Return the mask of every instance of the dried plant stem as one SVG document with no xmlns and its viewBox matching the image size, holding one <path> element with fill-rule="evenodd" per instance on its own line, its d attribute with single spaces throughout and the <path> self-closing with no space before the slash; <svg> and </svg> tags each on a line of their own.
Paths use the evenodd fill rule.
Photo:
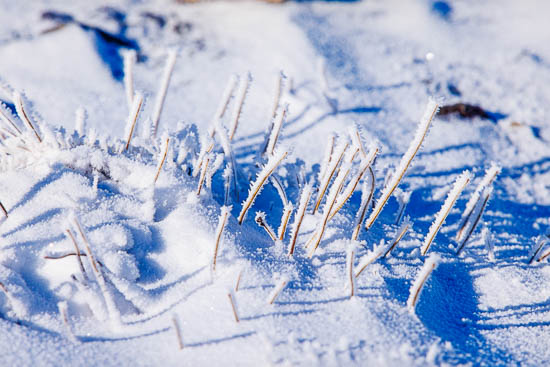
<svg viewBox="0 0 550 367">
<path fill-rule="evenodd" d="M 74 225 L 82 240 L 85 246 L 85 250 L 87 257 L 90 262 L 92 266 L 93 272 L 98 283 L 104 298 L 108 313 L 112 321 L 118 323 L 120 322 L 120 314 L 117 308 L 113 298 L 111 294 L 108 290 L 106 282 L 104 276 L 102 272 L 98 267 L 97 262 L 93 254 L 88 240 L 76 216 L 73 219 Z"/>
<path fill-rule="evenodd" d="M 170 140 L 170 138 L 167 138 L 165 142 L 162 157 L 158 165 L 156 174 L 154 180 L 154 184 L 157 181 L 161 171 L 166 159 L 168 151 Z"/>
<path fill-rule="evenodd" d="M 266 154 L 270 155 L 273 154 L 274 149 L 279 137 L 286 114 L 288 109 L 288 105 L 284 105 L 279 111 L 275 118 L 271 132 L 266 150 Z"/>
<path fill-rule="evenodd" d="M 23 133 L 22 132 L 12 119 L 11 116 L 12 116 L 11 112 L 7 110 L 4 104 L 0 103 L 0 120 L 2 120 L 6 126 L 7 129 L 11 135 L 16 136 L 20 135 Z M 10 128 L 10 127 L 14 129 L 15 129 L 16 133 L 13 133 Z"/>
<path fill-rule="evenodd" d="M 136 60 L 136 50 L 128 50 L 123 53 L 123 61 L 124 83 L 128 107 L 131 111 L 133 104 L 134 93 L 133 78 L 133 71 Z"/>
<path fill-rule="evenodd" d="M 287 206 L 286 204 L 284 207 L 280 225 L 278 231 L 278 237 L 281 242 L 284 238 L 284 237 L 290 217 L 292 213 L 294 208 L 292 203 L 289 202 Z"/>
<path fill-rule="evenodd" d="M 352 240 L 357 240 L 359 234 L 369 206 L 369 204 L 372 200 L 374 192 L 375 184 L 375 180 L 374 173 L 371 167 L 369 165 L 370 181 L 370 189 L 366 195 L 366 185 L 363 186 L 362 200 L 359 212 L 358 212 L 356 224 L 352 236 Z"/>
<path fill-rule="evenodd" d="M 292 231 L 289 248 L 288 255 L 291 256 L 293 255 L 298 235 L 308 203 L 311 197 L 312 191 L 312 184 L 310 183 L 305 186 L 302 191 L 298 208 L 292 227 Z"/>
<path fill-rule="evenodd" d="M 213 256 L 212 269 L 214 272 L 216 269 L 217 259 L 219 248 L 220 242 L 222 235 L 224 229 L 227 222 L 228 217 L 231 210 L 231 206 L 222 206 L 218 224 L 216 231 L 215 244 L 214 252 Z"/>
<path fill-rule="evenodd" d="M 203 163 L 201 168 L 201 172 L 198 184 L 197 191 L 197 196 L 200 196 L 201 189 L 205 180 L 206 174 L 208 169 L 209 161 L 210 163 L 210 158 L 208 155 L 204 158 Z"/>
<path fill-rule="evenodd" d="M 350 298 L 354 297 L 355 293 L 355 277 L 353 271 L 353 266 L 355 251 L 351 250 L 348 255 L 347 263 L 348 275 L 349 284 L 350 290 Z"/>
<path fill-rule="evenodd" d="M 239 290 L 243 270 L 241 269 L 238 274 L 234 289 L 235 292 L 238 292 Z"/>
<path fill-rule="evenodd" d="M 74 334 L 71 328 L 69 321 L 67 309 L 68 307 L 67 302 L 59 302 L 58 305 L 58 309 L 62 319 L 64 326 L 65 327 L 67 336 L 73 343 L 78 342 L 78 340 Z"/>
<path fill-rule="evenodd" d="M 229 293 L 227 294 L 231 305 L 232 310 L 235 320 L 238 324 L 239 320 L 240 322 L 239 318 L 235 302 L 234 301 L 232 293 Z"/>
<path fill-rule="evenodd" d="M 333 218 L 346 202 L 352 195 L 361 179 L 366 171 L 371 165 L 375 158 L 378 152 L 378 148 L 376 147 L 368 153 L 370 154 L 363 159 L 359 168 L 359 172 L 357 174 L 350 182 L 342 194 L 338 197 L 335 208 L 333 210 L 330 215 L 329 220 Z"/>
<path fill-rule="evenodd" d="M 173 327 L 175 331 L 178 343 L 178 346 L 181 351 L 184 347 L 179 321 L 176 315 L 173 315 L 172 319 Z"/>
<path fill-rule="evenodd" d="M 136 93 L 136 94 L 133 98 L 133 100 L 127 122 L 127 131 L 126 144 L 123 150 L 128 150 L 133 134 L 138 117 L 143 101 L 143 97 L 140 93 Z"/>
<path fill-rule="evenodd" d="M 473 233 L 483 213 L 489 199 L 490 195 L 492 192 L 492 188 L 487 188 L 484 192 L 480 202 L 476 205 L 477 209 L 473 211 L 474 218 L 471 223 L 467 229 L 463 238 L 459 245 L 457 251 L 457 255 L 461 255 L 460 254 L 466 244 Z"/>
<path fill-rule="evenodd" d="M 267 223 L 265 217 L 265 213 L 260 211 L 256 212 L 256 216 L 255 220 L 258 225 L 264 229 L 271 238 L 273 241 L 277 241 L 277 237 L 272 229 Z"/>
<path fill-rule="evenodd" d="M 319 207 L 323 197 L 330 183 L 331 179 L 335 172 L 344 155 L 344 154 L 350 144 L 346 142 L 346 143 L 339 146 L 336 149 L 333 153 L 333 155 L 330 160 L 328 167 L 321 183 L 317 199 L 313 211 L 314 215 Z"/>
<path fill-rule="evenodd" d="M 392 176 L 388 185 L 384 190 L 373 211 L 366 222 L 365 227 L 368 231 L 377 218 L 390 197 L 399 184 L 412 160 L 420 148 L 427 134 L 432 121 L 438 109 L 438 105 L 434 100 L 430 100 L 427 106 L 424 114 L 420 122 L 414 138 L 407 151 L 403 156 L 399 165 Z"/>
<path fill-rule="evenodd" d="M 410 223 L 404 223 L 400 228 L 397 233 L 397 235 L 394 240 L 393 240 L 391 245 L 388 249 L 382 256 L 384 258 L 386 257 L 392 252 L 399 242 L 404 236 L 409 227 Z"/>
<path fill-rule="evenodd" d="M 424 257 L 429 249 L 435 237 L 440 229 L 455 203 L 459 196 L 470 180 L 471 176 L 469 171 L 464 171 L 456 180 L 443 205 L 442 206 L 430 228 L 423 245 L 421 249 L 421 253 Z"/>
<path fill-rule="evenodd" d="M 375 261 L 382 256 L 384 247 L 383 245 L 383 241 L 381 241 L 381 243 L 366 255 L 362 261 L 358 264 L 358 270 L 355 275 L 355 277 L 359 277 L 360 274 L 371 264 Z"/>
<path fill-rule="evenodd" d="M 8 212 L 2 202 L 0 202 L 0 209 L 4 215 L 6 219 L 7 217 L 8 219 Z"/>
<path fill-rule="evenodd" d="M 26 111 L 25 110 L 22 96 L 18 92 L 14 92 L 13 95 L 13 101 L 15 105 L 17 113 L 22 121 L 34 132 L 35 136 L 39 143 L 43 142 L 42 141 L 42 140 L 36 129 L 30 119 Z"/>
<path fill-rule="evenodd" d="M 248 91 L 249 85 L 251 78 L 250 73 L 246 73 L 248 74 L 240 80 L 239 87 L 233 111 L 231 118 L 231 126 L 229 134 L 229 140 L 233 140 L 235 134 L 238 127 L 239 120 L 242 110 L 243 105 Z"/>
<path fill-rule="evenodd" d="M 534 262 L 538 255 L 540 253 L 547 241 L 544 237 L 540 237 L 537 243 L 536 248 L 531 257 L 528 263 L 531 264 Z M 540 258 L 536 261 L 540 261 L 543 259 L 541 258 Z"/>
<path fill-rule="evenodd" d="M 153 137 L 156 137 L 157 132 L 161 114 L 169 85 L 172 73 L 176 60 L 176 50 L 169 50 L 165 66 L 161 80 L 159 89 L 153 110 L 152 118 L 151 118 L 153 126 Z"/>
<path fill-rule="evenodd" d="M 256 197 L 262 188 L 265 182 L 282 161 L 286 157 L 287 153 L 286 151 L 280 151 L 279 153 L 275 153 L 274 155 L 270 157 L 269 161 L 259 173 L 255 181 L 252 185 L 249 191 L 249 195 L 244 203 L 238 219 L 240 225 L 244 220 L 246 213 L 253 203 Z"/>
<path fill-rule="evenodd" d="M 75 238 L 71 230 L 67 228 L 66 232 L 72 243 L 75 249 L 75 253 L 79 267 L 81 271 L 83 278 L 86 282 L 88 282 L 88 278 L 84 267 L 81 258 L 82 254 L 80 252 Z M 70 255 L 66 255 L 62 257 L 69 256 Z"/>
<path fill-rule="evenodd" d="M 439 257 L 435 255 L 431 255 L 425 262 L 421 270 L 419 275 L 412 285 L 407 303 L 410 312 L 414 312 L 419 296 L 428 278 L 433 271 L 437 266 L 439 261 Z"/>
<path fill-rule="evenodd" d="M 546 252 L 537 259 L 537 262 L 540 262 L 547 258 L 549 255 L 550 257 L 550 250 Z"/>
<path fill-rule="evenodd" d="M 63 259 L 67 257 L 72 256 L 86 257 L 87 256 L 85 253 L 81 253 L 71 252 L 70 253 L 66 253 L 61 255 L 46 255 L 43 257 L 44 259 L 53 260 Z"/>
<path fill-rule="evenodd" d="M 275 287 L 273 291 L 270 294 L 268 298 L 268 302 L 269 304 L 273 304 L 279 295 L 286 286 L 288 283 L 288 279 L 284 276 Z"/>
</svg>

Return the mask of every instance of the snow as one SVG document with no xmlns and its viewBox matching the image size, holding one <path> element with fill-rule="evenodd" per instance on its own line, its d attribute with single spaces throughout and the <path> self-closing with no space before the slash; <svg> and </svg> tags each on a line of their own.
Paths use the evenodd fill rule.
<svg viewBox="0 0 550 367">
<path fill-rule="evenodd" d="M 309 2 L 305 3 L 135 1 L 76 2 L 67 0 L 0 1 L 0 201 L 7 214 L 0 213 L 0 365 L 350 365 L 548 365 L 550 358 L 548 231 L 550 224 L 550 92 L 550 51 L 547 21 L 548 5 L 532 0 L 522 2 L 420 1 Z M 437 106 L 459 103 L 481 106 L 486 116 L 433 115 Z M 274 241 L 253 220 L 258 216 L 268 228 L 280 229 Z M 421 245 L 438 234 L 427 259 L 421 257 Z M 472 186 L 463 175 L 450 190 L 450 183 L 465 170 L 471 172 Z M 417 123 L 428 100 L 427 113 Z"/>
</svg>

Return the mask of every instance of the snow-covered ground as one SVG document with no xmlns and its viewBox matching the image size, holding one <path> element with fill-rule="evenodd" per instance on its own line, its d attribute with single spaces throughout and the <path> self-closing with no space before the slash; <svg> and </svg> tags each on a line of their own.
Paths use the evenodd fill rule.
<svg viewBox="0 0 550 367">
<path fill-rule="evenodd" d="M 550 248 L 550 49 L 549 6 L 539 1 L 432 1 L 290 2 L 278 5 L 258 2 L 213 2 L 186 4 L 166 0 L 144 1 L 1 0 L 0 21 L 0 200 L 7 213 L 0 223 L 0 365 L 442 365 L 544 365 L 550 363 L 550 271 L 546 256 Z M 175 52 L 176 58 L 155 136 L 152 132 L 167 61 Z M 129 144 L 125 149 L 134 119 L 126 81 L 144 97 Z M 452 112 L 460 104 L 479 107 L 469 118 Z M 237 126 L 233 122 L 246 81 L 250 81 Z M 134 49 L 138 63 L 125 68 L 125 55 Z M 444 108 L 431 121 L 433 99 Z M 286 230 L 282 218 L 293 205 Z M 246 199 L 265 181 L 254 201 Z M 367 202 L 372 183 L 375 188 L 372 201 Z M 287 254 L 296 237 L 294 255 Z M 224 110 L 224 96 L 233 96 Z M 423 145 L 409 164 L 419 142 Z M 423 142 L 423 125 L 429 129 Z"/>
</svg>

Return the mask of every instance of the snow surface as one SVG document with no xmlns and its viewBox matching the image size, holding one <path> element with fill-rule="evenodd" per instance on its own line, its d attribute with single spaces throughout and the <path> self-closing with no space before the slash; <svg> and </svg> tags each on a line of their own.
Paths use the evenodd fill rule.
<svg viewBox="0 0 550 367">
<path fill-rule="evenodd" d="M 0 201 L 8 216 L 0 212 L 0 365 L 393 365 L 547 365 L 550 361 L 550 269 L 547 260 L 529 262 L 533 248 L 546 241 L 550 220 L 550 57 L 548 5 L 536 0 L 479 2 L 467 0 L 432 1 L 290 2 L 278 5 L 256 2 L 207 2 L 184 4 L 168 0 L 142 1 L 0 0 L 0 99 L 4 105 L 0 133 Z M 362 228 L 357 241 L 350 241 L 362 200 L 368 197 L 370 174 L 364 174 L 353 195 L 332 218 L 330 198 L 337 199 L 361 167 L 351 150 L 376 146 L 374 205 L 384 190 L 384 180 L 407 152 L 427 103 L 433 96 L 440 106 L 463 102 L 483 107 L 487 117 L 436 116 L 421 147 L 399 185 L 369 230 Z M 471 183 L 462 191 L 430 247 L 430 259 L 421 255 L 420 248 L 457 175 L 466 170 L 472 173 Z M 290 203 L 298 203 L 283 239 L 274 241 L 253 220 L 260 210 L 270 228 L 279 228 L 286 201 L 272 182 L 280 182 Z M 481 212 L 478 199 L 493 191 L 459 257 L 455 238 L 466 209 Z M 289 151 L 252 203 L 242 226 L 236 220 L 262 167 L 273 168 L 284 148 Z M 288 105 L 273 157 L 261 152 L 275 112 Z M 438 267 L 427 276 L 412 313 L 406 303 L 433 258 L 440 259 Z M 339 144 L 350 144 L 340 165 L 325 154 L 329 135 Z M 131 104 L 134 93 L 144 98 L 128 150 L 124 150 L 136 107 Z M 322 226 L 322 239 L 312 258 L 304 246 Z M 286 254 L 297 227 L 294 218 L 306 206 L 292 257 Z M 382 256 L 400 233 L 402 215 L 409 228 L 389 256 Z M 197 190 L 203 157 L 210 161 L 199 196 Z M 37 132 L 15 115 L 24 113 L 15 96 L 23 96 L 23 108 Z M 317 212 L 312 214 L 320 185 L 327 190 Z M 492 183 L 482 177 L 499 166 L 501 170 Z M 128 67 L 128 49 L 136 50 L 136 64 Z M 328 168 L 335 171 L 331 182 L 320 184 Z M 227 224 L 218 227 L 220 215 L 228 211 Z M 160 112 L 157 137 L 150 131 Z M 217 266 L 212 267 L 218 234 Z M 5 119 L 15 121 L 21 135 Z M 351 133 L 357 125 L 361 141 Z M 354 280 L 349 274 L 364 269 Z M 351 282 L 356 296 L 349 298 Z M 354 251 L 354 266 L 347 263 Z"/>
</svg>

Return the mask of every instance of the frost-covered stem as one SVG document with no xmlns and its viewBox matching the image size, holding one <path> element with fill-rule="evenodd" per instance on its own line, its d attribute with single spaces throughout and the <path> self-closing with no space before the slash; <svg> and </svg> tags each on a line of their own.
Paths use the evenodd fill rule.
<svg viewBox="0 0 550 367">
<path fill-rule="evenodd" d="M 238 292 L 239 290 L 243 270 L 241 269 L 238 274 L 234 289 L 235 292 Z"/>
<path fill-rule="evenodd" d="M 133 80 L 133 73 L 134 65 L 136 61 L 136 50 L 126 50 L 123 54 L 123 63 L 124 83 L 127 101 L 128 108 L 131 110 L 133 106 L 134 91 Z"/>
<path fill-rule="evenodd" d="M 359 132 L 356 126 L 354 125 L 348 129 L 348 132 L 350 136 L 352 143 L 352 145 L 359 149 L 360 152 L 362 157 L 365 158 L 367 154 L 367 153 L 364 148 Z"/>
<path fill-rule="evenodd" d="M 547 251 L 543 254 L 537 259 L 537 262 L 541 262 L 549 256 L 550 256 L 550 250 L 548 251 Z"/>
<path fill-rule="evenodd" d="M 204 157 L 211 152 L 214 146 L 214 141 L 209 135 L 209 134 L 204 135 L 204 139 L 201 143 L 201 149 L 197 158 L 193 166 L 193 177 L 196 177 L 199 172 L 199 169 L 202 167 L 203 163 Z M 215 131 L 212 127 L 211 131 Z"/>
<path fill-rule="evenodd" d="M 221 121 L 218 117 L 214 121 L 214 128 L 217 133 L 224 152 L 225 156 L 229 158 L 231 162 L 232 175 L 233 181 L 234 191 L 236 195 L 238 195 L 237 176 L 237 168 L 236 163 L 230 141 L 227 135 L 226 129 L 222 126 Z"/>
<path fill-rule="evenodd" d="M 412 160 L 420 148 L 424 139 L 427 134 L 432 121 L 438 109 L 438 105 L 435 100 L 430 99 L 423 116 L 420 121 L 415 136 L 408 149 L 402 158 L 399 165 L 396 169 L 387 187 L 385 187 L 380 198 L 377 202 L 373 211 L 366 222 L 365 227 L 368 231 L 377 218 L 390 197 L 399 184 Z"/>
<path fill-rule="evenodd" d="M 456 180 L 451 191 L 449 192 L 447 197 L 439 212 L 438 212 L 434 221 L 430 227 L 428 234 L 425 238 L 424 243 L 421 249 L 421 253 L 424 257 L 429 249 L 434 239 L 444 222 L 459 196 L 465 187 L 469 182 L 471 178 L 471 175 L 469 171 L 464 171 Z"/>
<path fill-rule="evenodd" d="M 205 186 L 210 189 L 211 188 L 212 180 L 213 175 L 214 175 L 221 166 L 223 163 L 224 158 L 224 154 L 220 153 L 221 154 L 216 154 L 214 161 L 210 164 L 205 176 Z"/>
<path fill-rule="evenodd" d="M 237 78 L 235 75 L 231 75 L 223 92 L 222 97 L 217 108 L 213 119 L 214 121 L 222 119 L 226 111 L 235 88 L 237 84 Z M 211 136 L 214 136 L 213 132 L 211 132 Z"/>
<path fill-rule="evenodd" d="M 239 86 L 233 111 L 231 118 L 229 137 L 229 140 L 233 140 L 235 134 L 238 127 L 239 120 L 242 110 L 243 105 L 248 92 L 249 86 L 251 79 L 250 73 L 246 73 L 248 74 L 240 80 Z"/>
<path fill-rule="evenodd" d="M 270 118 L 274 118 L 276 114 L 277 109 L 278 109 L 282 92 L 284 86 L 284 82 L 285 76 L 281 70 L 277 76 L 276 82 L 276 86 L 273 103 L 270 115 Z"/>
<path fill-rule="evenodd" d="M 489 229 L 490 228 L 485 227 L 482 231 L 482 237 L 488 254 L 488 258 L 490 262 L 495 260 L 494 251 L 494 245 L 492 235 Z"/>
<path fill-rule="evenodd" d="M 165 99 L 169 85 L 172 73 L 176 60 L 176 55 L 177 55 L 175 50 L 170 50 L 167 57 L 166 62 L 161 79 L 157 96 L 153 110 L 153 113 L 151 118 L 153 127 L 153 137 L 156 137 L 157 132 L 160 119 Z"/>
<path fill-rule="evenodd" d="M 273 154 L 274 149 L 280 134 L 284 120 L 288 110 L 288 104 L 280 108 L 274 120 L 273 125 L 266 150 L 266 154 L 270 155 Z"/>
<path fill-rule="evenodd" d="M 21 131 L 11 117 L 12 115 L 10 111 L 8 111 L 4 104 L 0 102 L 0 120 L 2 120 L 6 126 L 10 134 L 15 136 L 17 135 L 21 135 L 22 133 Z M 16 133 L 13 133 L 9 127 L 15 129 Z"/>
<path fill-rule="evenodd" d="M 348 278 L 350 290 L 350 298 L 354 297 L 355 293 L 355 278 L 353 271 L 353 265 L 355 252 L 353 250 L 349 250 L 347 254 L 347 266 Z"/>
<path fill-rule="evenodd" d="M 374 194 L 375 182 L 374 171 L 373 173 L 372 167 L 369 166 L 370 180 L 370 188 L 367 195 L 366 182 L 364 184 L 362 190 L 362 198 L 359 211 L 357 217 L 355 228 L 352 235 L 352 240 L 357 240 L 359 234 L 364 220 L 370 203 Z"/>
<path fill-rule="evenodd" d="M 311 197 L 312 191 L 312 183 L 310 183 L 305 185 L 300 196 L 299 206 L 295 216 L 294 221 L 292 225 L 292 230 L 289 248 L 288 255 L 291 256 L 293 255 L 297 238 L 302 221 L 309 201 Z"/>
<path fill-rule="evenodd" d="M 382 240 L 378 246 L 377 246 L 365 256 L 364 257 L 358 265 L 357 267 L 358 269 L 355 274 L 355 277 L 357 277 L 365 270 L 367 266 L 371 264 L 379 258 L 381 257 L 384 251 L 383 241 Z"/>
<path fill-rule="evenodd" d="M 84 281 L 87 282 L 89 281 L 84 267 L 81 258 L 81 254 L 78 247 L 76 240 L 71 230 L 67 228 L 66 231 L 75 249 L 75 253 L 79 267 L 83 277 Z"/>
<path fill-rule="evenodd" d="M 219 249 L 220 242 L 222 235 L 224 229 L 227 222 L 228 217 L 231 210 L 231 206 L 222 206 L 217 228 L 216 230 L 215 245 L 212 266 L 212 270 L 215 271 L 217 262 L 217 258 Z"/>
<path fill-rule="evenodd" d="M 278 229 L 278 236 L 279 240 L 283 240 L 290 217 L 294 208 L 293 204 L 289 201 L 288 204 L 284 206 L 280 225 Z"/>
<path fill-rule="evenodd" d="M 530 258 L 528 263 L 531 264 L 534 262 L 538 255 L 542 250 L 547 241 L 543 236 L 540 236 L 537 242 L 536 241 L 535 249 L 532 253 L 532 255 Z M 540 257 L 538 261 L 541 261 Z"/>
<path fill-rule="evenodd" d="M 140 93 L 136 93 L 133 99 L 132 105 L 130 107 L 130 112 L 127 120 L 126 127 L 126 144 L 123 150 L 128 150 L 133 134 L 138 117 L 143 101 L 143 95 Z"/>
<path fill-rule="evenodd" d="M 273 304 L 276 299 L 281 292 L 286 286 L 288 283 L 288 278 L 284 277 L 279 280 L 279 281 L 268 297 L 268 304 Z"/>
<path fill-rule="evenodd" d="M 336 213 L 342 208 L 345 203 L 351 196 L 355 190 L 359 182 L 368 168 L 370 167 L 376 156 L 378 152 L 378 148 L 376 147 L 369 152 L 368 156 L 362 159 L 357 175 L 351 180 L 342 194 L 338 196 L 337 201 L 335 207 L 330 215 L 329 220 L 333 218 Z"/>
<path fill-rule="evenodd" d="M 461 241 L 467 224 L 476 205 L 477 204 L 484 189 L 492 184 L 498 174 L 500 173 L 501 169 L 497 164 L 493 163 L 490 167 L 486 172 L 483 178 L 479 183 L 476 188 L 466 205 L 465 210 L 464 210 L 456 237 L 456 242 Z"/>
<path fill-rule="evenodd" d="M 397 225 L 400 223 L 406 208 L 407 204 L 409 203 L 412 192 L 410 191 L 405 191 L 407 192 L 400 191 L 400 195 L 396 195 L 399 205 L 398 213 L 396 217 L 396 221 L 395 224 Z M 395 189 L 398 190 L 400 189 Z"/>
<path fill-rule="evenodd" d="M 335 172 L 344 155 L 350 143 L 346 142 L 345 143 L 338 145 L 333 153 L 333 154 L 327 167 L 326 172 L 320 185 L 318 196 L 313 210 L 314 215 L 319 207 L 323 197 L 330 183 L 331 179 Z"/>
<path fill-rule="evenodd" d="M 5 217 L 6 218 L 8 218 L 8 212 L 2 202 L 0 202 L 0 209 Z"/>
<path fill-rule="evenodd" d="M 282 202 L 283 206 L 287 206 L 289 202 L 284 189 L 280 181 L 277 176 L 277 175 L 274 174 L 269 177 L 270 181 L 276 189 Z"/>
<path fill-rule="evenodd" d="M 15 105 L 17 113 L 21 120 L 34 132 L 35 136 L 39 143 L 43 142 L 38 132 L 34 126 L 25 110 L 24 106 L 23 99 L 20 93 L 14 91 L 13 96 L 13 101 Z"/>
<path fill-rule="evenodd" d="M 246 213 L 253 203 L 256 197 L 261 190 L 265 182 L 286 156 L 288 151 L 281 150 L 275 152 L 269 159 L 268 161 L 261 171 L 259 172 L 255 181 L 251 186 L 249 190 L 249 194 L 247 198 L 243 204 L 238 220 L 240 225 L 244 220 Z"/>
<path fill-rule="evenodd" d="M 333 134 L 329 134 L 324 156 L 321 164 L 318 176 L 319 185 L 323 180 L 325 175 L 332 157 L 334 149 L 335 138 Z"/>
<path fill-rule="evenodd" d="M 83 136 L 85 134 L 86 128 L 86 124 L 87 114 L 86 110 L 82 107 L 78 107 L 75 112 L 75 131 L 77 132 L 79 136 Z"/>
<path fill-rule="evenodd" d="M 166 159 L 168 151 L 170 140 L 170 138 L 167 138 L 165 141 L 163 152 L 161 159 L 159 162 L 157 169 L 157 171 L 154 180 L 154 184 L 157 181 L 161 171 Z"/>
<path fill-rule="evenodd" d="M 433 271 L 438 265 L 440 260 L 439 256 L 432 254 L 426 260 L 419 274 L 415 280 L 410 290 L 410 294 L 407 302 L 407 306 L 410 312 L 414 313 L 417 302 L 420 294 L 428 278 Z"/>
<path fill-rule="evenodd" d="M 234 318 L 237 323 L 239 322 L 239 318 L 236 304 L 234 298 L 234 294 L 233 296 L 232 292 L 230 292 L 227 294 L 229 299 L 234 317 Z"/>
<path fill-rule="evenodd" d="M 72 330 L 69 322 L 68 313 L 67 311 L 68 307 L 67 302 L 63 301 L 64 302 L 58 302 L 57 306 L 63 323 L 65 328 L 67 337 L 70 341 L 74 343 L 78 342 L 78 340 L 74 334 Z"/>
<path fill-rule="evenodd" d="M 178 346 L 181 351 L 184 348 L 183 339 L 182 337 L 180 325 L 177 315 L 174 314 L 172 318 L 173 327 L 175 331 L 178 343 Z"/>
<path fill-rule="evenodd" d="M 315 251 L 319 245 L 325 232 L 328 221 L 336 200 L 337 196 L 340 192 L 344 184 L 344 181 L 348 174 L 351 168 L 351 164 L 347 163 L 341 167 L 339 172 L 331 188 L 324 208 L 322 217 L 316 233 L 314 234 L 315 238 L 312 249 L 308 257 L 312 257 Z"/>
<path fill-rule="evenodd" d="M 483 213 L 493 189 L 489 187 L 484 190 L 484 191 L 473 212 L 472 213 L 472 219 L 468 223 L 465 234 L 462 239 L 457 250 L 457 255 L 459 255 L 468 241 L 470 237 L 474 231 Z"/>
<path fill-rule="evenodd" d="M 390 246 L 387 250 L 382 256 L 382 257 L 386 257 L 392 252 L 399 242 L 404 236 L 409 227 L 410 223 L 406 222 L 401 225 L 401 226 L 397 232 L 397 233 Z"/>
<path fill-rule="evenodd" d="M 256 214 L 255 219 L 256 223 L 266 231 L 273 241 L 277 241 L 277 238 L 272 228 L 270 227 L 266 221 L 265 214 L 264 212 L 258 211 Z"/>
<path fill-rule="evenodd" d="M 74 225 L 80 236 L 85 246 L 85 250 L 87 257 L 90 262 L 92 266 L 93 272 L 98 283 L 104 298 L 108 313 L 110 317 L 112 322 L 119 323 L 120 321 L 120 314 L 117 308 L 111 293 L 109 291 L 104 277 L 102 272 L 98 267 L 97 262 L 93 254 L 88 240 L 76 216 L 74 216 L 73 219 Z"/>
</svg>

